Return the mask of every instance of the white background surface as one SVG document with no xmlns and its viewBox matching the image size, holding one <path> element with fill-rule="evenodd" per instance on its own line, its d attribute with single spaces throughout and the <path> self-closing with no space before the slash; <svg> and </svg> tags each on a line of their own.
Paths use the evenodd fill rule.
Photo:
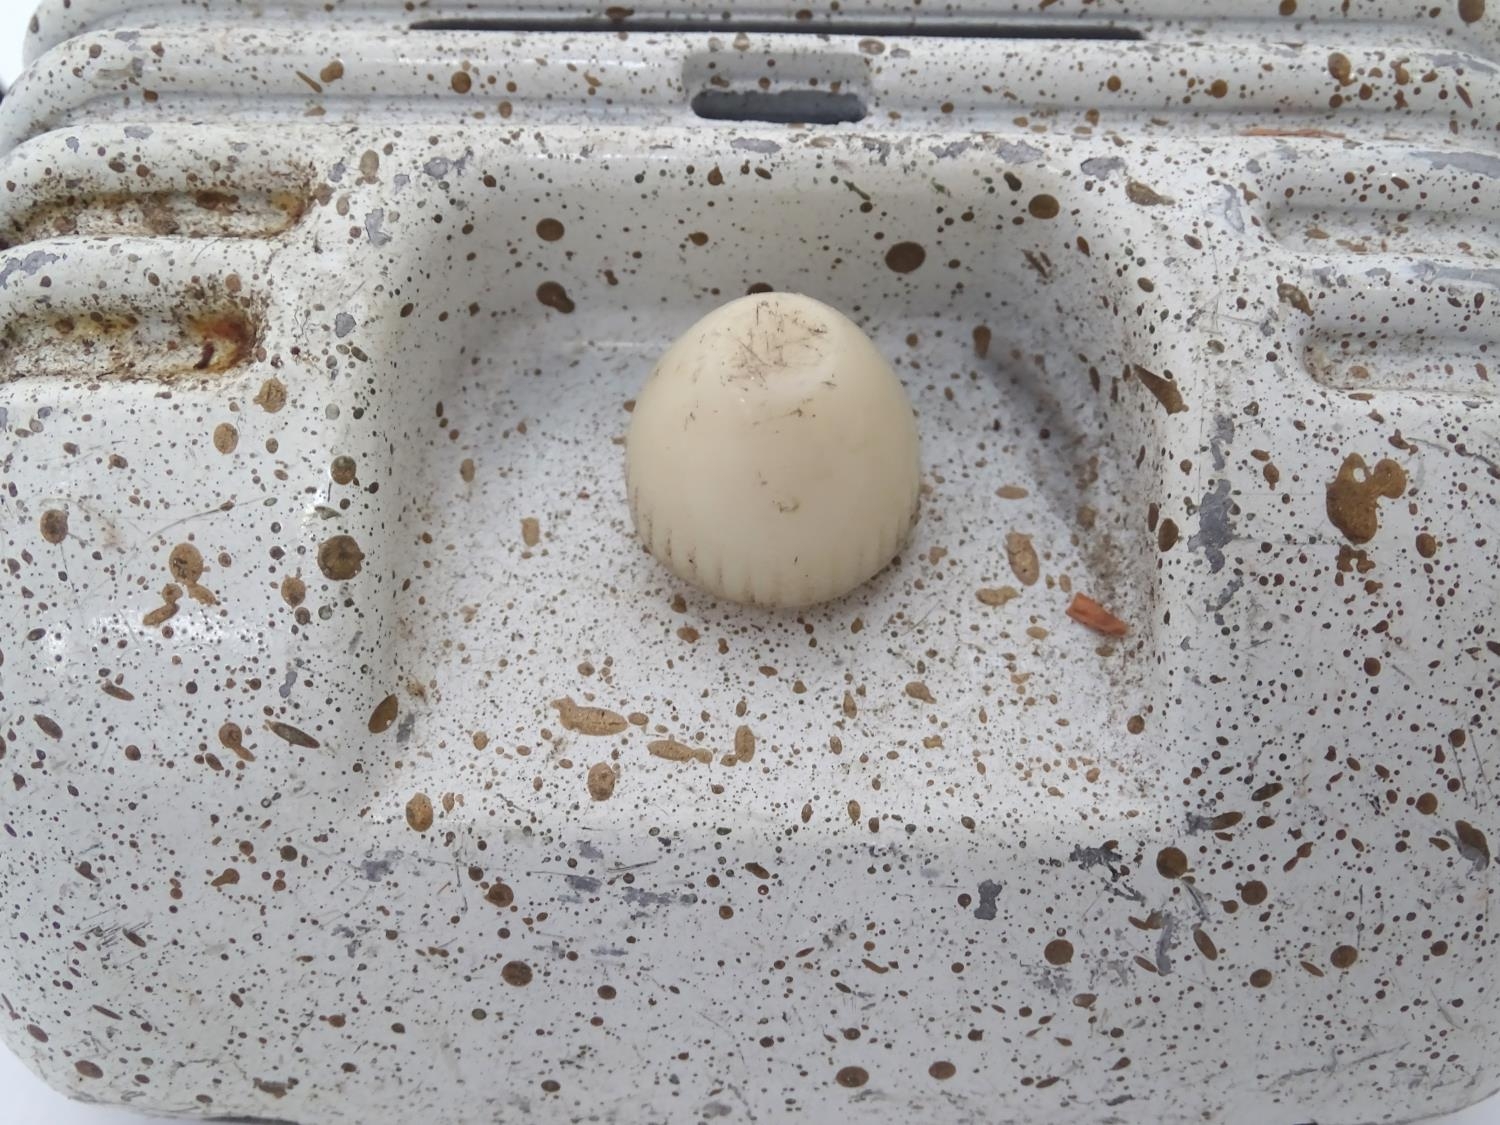
<svg viewBox="0 0 1500 1125">
<path fill-rule="evenodd" d="M 0 1047 L 0 1107 L 5 1121 L 19 1125 L 170 1125 L 167 1119 L 144 1117 L 121 1110 L 92 1107 L 69 1102 L 39 1081 L 9 1052 Z M 0 79 L 8 89 L 20 72 L 24 29 L 33 6 L 29 0 L 0 0 Z M 1500 1125 L 1500 1097 L 1461 1113 L 1444 1118 L 1433 1125 Z M 1268 1113 L 1268 1125 L 1295 1125 L 1271 1120 Z"/>
</svg>

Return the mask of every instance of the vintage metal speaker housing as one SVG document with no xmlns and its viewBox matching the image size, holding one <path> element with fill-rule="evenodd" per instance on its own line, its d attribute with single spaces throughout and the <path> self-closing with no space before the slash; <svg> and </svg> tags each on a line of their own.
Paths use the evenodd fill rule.
<svg viewBox="0 0 1500 1125">
<path fill-rule="evenodd" d="M 49 0 L 31 26 L 30 67 L 0 108 L 0 582 L 7 625 L 0 637 L 0 1038 L 70 1096 L 171 1114 L 331 1123 L 708 1120 L 1335 1123 L 1408 1120 L 1472 1103 L 1500 1085 L 1494 857 L 1500 838 L 1500 371 L 1497 34 L 1483 0 L 759 4 L 203 3 Z M 911 547 L 872 583 L 833 605 L 786 614 L 723 605 L 676 582 L 634 540 L 620 470 L 632 396 L 666 343 L 711 307 L 756 288 L 799 290 L 842 309 L 875 337 L 913 396 L 924 449 L 923 508 Z M 1093 597 L 1129 629 L 1109 638 L 1066 615 L 1073 595 Z"/>
</svg>

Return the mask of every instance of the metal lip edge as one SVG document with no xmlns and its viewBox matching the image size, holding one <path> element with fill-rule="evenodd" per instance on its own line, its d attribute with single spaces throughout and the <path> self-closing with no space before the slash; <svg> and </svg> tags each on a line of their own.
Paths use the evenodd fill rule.
<svg viewBox="0 0 1500 1125">
<path fill-rule="evenodd" d="M 1138 0 L 1107 16 L 1088 11 L 1048 16 L 1017 0 L 972 4 L 962 13 L 928 12 L 879 0 L 847 0 L 840 11 L 809 20 L 801 4 L 764 2 L 714 9 L 693 0 L 662 0 L 628 6 L 565 0 L 547 5 L 509 5 L 500 0 L 436 0 L 415 20 L 412 11 L 398 0 L 386 0 L 345 10 L 339 0 L 331 7 L 315 0 L 283 0 L 274 12 L 253 11 L 241 0 L 201 13 L 187 13 L 171 5 L 140 0 L 42 0 L 30 23 L 24 48 L 27 63 L 74 35 L 99 31 L 128 20 L 148 18 L 171 24 L 191 15 L 226 23 L 254 19 L 263 24 L 283 15 L 288 21 L 346 24 L 374 19 L 399 26 L 425 25 L 433 30 L 455 30 L 458 24 L 565 30 L 587 26 L 605 31 L 665 29 L 752 31 L 756 27 L 816 34 L 890 34 L 982 37 L 986 27 L 1002 38 L 1048 38 L 1065 28 L 1069 39 L 1133 40 L 1151 23 L 1183 22 L 1264 27 L 1270 37 L 1283 34 L 1272 29 L 1371 24 L 1385 28 L 1407 23 L 1451 39 L 1455 48 L 1500 55 L 1500 19 L 1466 23 L 1455 6 L 1445 7 L 1434 21 L 1428 4 L 1413 0 L 1393 0 L 1389 7 L 1407 7 L 1407 11 L 1348 14 L 1337 0 L 1323 0 L 1320 11 L 1301 10 L 1295 18 L 1246 16 L 1225 0 L 1221 12 L 1206 11 L 1204 0 Z"/>
</svg>

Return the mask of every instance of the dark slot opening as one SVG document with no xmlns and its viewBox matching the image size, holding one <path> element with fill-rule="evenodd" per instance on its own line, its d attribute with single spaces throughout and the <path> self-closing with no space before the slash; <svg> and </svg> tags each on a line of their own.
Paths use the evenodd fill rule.
<svg viewBox="0 0 1500 1125">
<path fill-rule="evenodd" d="M 858 122 L 867 115 L 865 102 L 857 94 L 797 89 L 772 92 L 756 91 L 704 90 L 693 97 L 691 107 L 696 115 L 707 120 L 762 122 L 784 124 L 833 124 Z"/>
<path fill-rule="evenodd" d="M 598 32 L 623 30 L 646 33 L 787 34 L 874 37 L 953 37 L 977 39 L 1135 41 L 1144 39 L 1142 32 L 1134 28 L 1083 21 L 1045 24 L 1019 21 L 979 21 L 959 20 L 910 23 L 898 20 L 856 19 L 821 22 L 770 19 L 718 21 L 696 18 L 628 18 L 616 20 L 598 17 L 532 15 L 523 17 L 447 17 L 413 21 L 409 26 L 412 31 L 551 32 L 567 31 Z"/>
</svg>

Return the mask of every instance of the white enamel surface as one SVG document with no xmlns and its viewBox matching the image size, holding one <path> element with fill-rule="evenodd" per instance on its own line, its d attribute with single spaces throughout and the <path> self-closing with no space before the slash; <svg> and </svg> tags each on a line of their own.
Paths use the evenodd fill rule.
<svg viewBox="0 0 1500 1125">
<path fill-rule="evenodd" d="M 1473 1103 L 1500 1083 L 1493 933 L 1500 422 L 1496 385 L 1494 19 L 1457 6 L 1220 6 L 1240 19 L 1122 5 L 1142 42 L 941 41 L 900 35 L 411 32 L 399 7 L 253 22 L 240 5 L 148 7 L 137 25 L 80 1 L 42 13 L 38 62 L 0 112 L 10 150 L 1 177 L 0 588 L 11 626 L 0 639 L 0 1038 L 49 1082 L 75 1096 L 159 1113 L 324 1122 L 750 1119 L 1318 1122 L 1403 1121 Z M 922 515 L 900 560 L 841 601 L 795 612 L 733 607 L 670 576 L 634 537 L 620 466 L 641 375 L 703 314 L 764 284 L 845 310 L 907 386 L 922 447 Z M 808 86 L 828 58 L 866 92 L 873 114 L 856 127 L 706 124 L 685 107 L 699 80 Z M 1096 598 L 1131 627 L 1112 642 L 1066 617 L 1074 592 Z M 887 261 L 899 241 L 926 251 L 907 273 Z M 1093 18 L 1065 1 L 1040 16 Z"/>
<path fill-rule="evenodd" d="M 798 294 L 767 293 L 745 296 L 705 316 L 672 345 L 652 371 L 636 401 L 627 438 L 626 483 L 637 533 L 652 552 L 681 576 L 719 596 L 760 606 L 804 606 L 844 595 L 885 566 L 904 541 L 916 513 L 920 472 L 917 430 L 906 393 L 887 363 L 863 332 L 834 309 Z"/>
</svg>

